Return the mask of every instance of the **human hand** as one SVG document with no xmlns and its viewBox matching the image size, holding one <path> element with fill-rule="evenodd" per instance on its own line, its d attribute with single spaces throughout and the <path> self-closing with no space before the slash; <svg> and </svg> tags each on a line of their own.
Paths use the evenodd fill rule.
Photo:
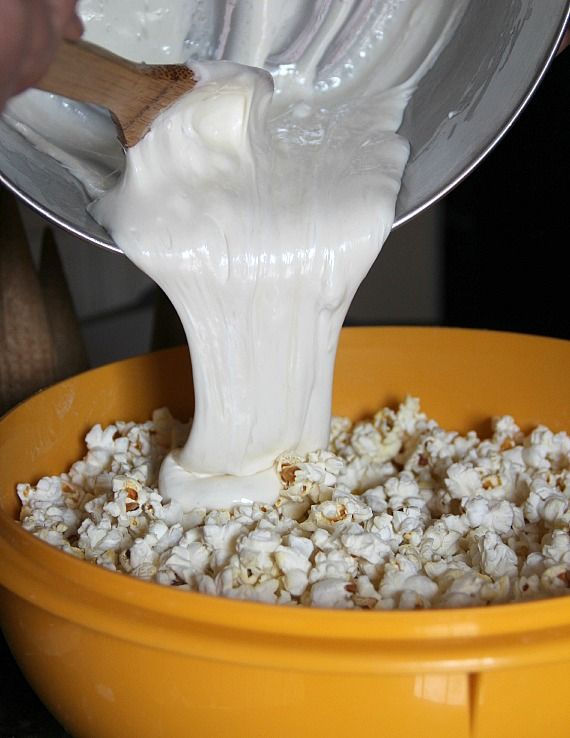
<svg viewBox="0 0 570 738">
<path fill-rule="evenodd" d="M 77 40 L 83 32 L 82 24 L 75 10 L 76 0 L 1 0 L 0 5 L 0 111 L 7 99 L 32 85 L 40 78 L 49 65 L 62 38 Z"/>
</svg>

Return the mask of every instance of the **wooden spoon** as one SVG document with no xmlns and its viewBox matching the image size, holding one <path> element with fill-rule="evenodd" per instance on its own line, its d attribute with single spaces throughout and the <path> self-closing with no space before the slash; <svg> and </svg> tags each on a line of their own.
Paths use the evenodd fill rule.
<svg viewBox="0 0 570 738">
<path fill-rule="evenodd" d="M 62 41 L 52 64 L 45 75 L 35 86 L 40 89 L 78 101 L 95 104 L 108 109 L 117 123 L 120 141 L 127 147 L 134 146 L 147 132 L 157 115 L 182 95 L 193 88 L 196 82 L 191 70 L 183 64 L 161 65 L 148 65 L 131 62 L 85 41 Z"/>
</svg>

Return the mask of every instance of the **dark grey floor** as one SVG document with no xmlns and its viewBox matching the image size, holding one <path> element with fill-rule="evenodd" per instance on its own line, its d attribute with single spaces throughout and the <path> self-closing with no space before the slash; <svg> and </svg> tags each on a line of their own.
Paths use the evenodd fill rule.
<svg viewBox="0 0 570 738">
<path fill-rule="evenodd" d="M 0 634 L 0 738 L 70 738 L 70 734 L 65 731 L 42 704 L 27 683 L 12 656 L 4 638 Z"/>
</svg>

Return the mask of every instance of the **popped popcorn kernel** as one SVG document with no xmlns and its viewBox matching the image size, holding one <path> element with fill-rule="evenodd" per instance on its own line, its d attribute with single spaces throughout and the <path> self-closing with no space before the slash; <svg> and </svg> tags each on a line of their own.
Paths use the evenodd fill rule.
<svg viewBox="0 0 570 738">
<path fill-rule="evenodd" d="M 179 503 L 164 501 L 157 488 L 158 472 L 164 455 L 183 444 L 190 426 L 176 420 L 166 408 L 158 409 L 146 423 L 118 421 L 105 428 L 96 424 L 86 436 L 86 454 L 65 473 L 17 486 L 22 527 L 47 543 L 71 555 L 112 570 L 186 591 L 274 604 L 351 609 L 416 609 L 481 606 L 570 594 L 570 436 L 539 426 L 525 435 L 510 415 L 492 419 L 492 437 L 481 440 L 473 430 L 464 435 L 443 429 L 421 411 L 417 398 L 408 397 L 397 409 L 383 408 L 371 419 L 354 423 L 345 417 L 332 419 L 329 447 L 305 455 L 281 454 L 273 467 L 281 483 L 281 494 L 275 505 L 243 503 L 230 510 L 195 509 L 184 513 Z"/>
</svg>

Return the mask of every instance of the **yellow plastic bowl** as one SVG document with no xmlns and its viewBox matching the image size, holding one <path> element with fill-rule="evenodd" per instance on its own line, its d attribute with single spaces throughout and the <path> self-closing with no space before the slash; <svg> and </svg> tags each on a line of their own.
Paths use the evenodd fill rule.
<svg viewBox="0 0 570 738">
<path fill-rule="evenodd" d="M 182 418 L 189 413 L 191 402 L 183 396 L 189 370 L 185 350 L 172 350 L 117 363 L 63 382 L 23 403 L 0 422 L 0 605 L 3 630 L 18 662 L 42 701 L 74 736 L 88 738 L 262 737 L 345 736 L 519 738 L 569 734 L 570 630 L 570 597 L 476 609 L 408 612 L 358 612 L 300 609 L 241 602 L 176 591 L 106 571 L 57 551 L 20 529 L 15 483 L 62 471 L 82 453 L 82 436 L 94 422 L 147 419 L 154 408 L 166 404 Z M 448 428 L 481 430 L 491 414 L 510 413 L 525 427 L 542 422 L 557 430 L 570 429 L 569 387 L 570 342 L 504 333 L 426 328 L 365 328 L 344 330 L 337 364 L 334 411 L 355 418 L 411 393 L 422 398 L 424 409 Z"/>
</svg>

